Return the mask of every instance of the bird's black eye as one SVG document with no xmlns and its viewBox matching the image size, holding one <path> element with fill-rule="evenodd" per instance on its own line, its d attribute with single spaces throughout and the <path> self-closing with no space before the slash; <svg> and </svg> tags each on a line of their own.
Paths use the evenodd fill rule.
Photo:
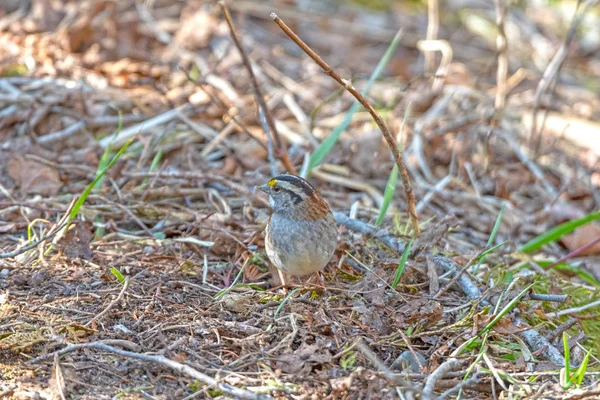
<svg viewBox="0 0 600 400">
<path fill-rule="evenodd" d="M 273 192 L 278 193 L 282 190 L 281 189 L 280 187 L 276 187 L 276 186 L 272 188 Z"/>
</svg>

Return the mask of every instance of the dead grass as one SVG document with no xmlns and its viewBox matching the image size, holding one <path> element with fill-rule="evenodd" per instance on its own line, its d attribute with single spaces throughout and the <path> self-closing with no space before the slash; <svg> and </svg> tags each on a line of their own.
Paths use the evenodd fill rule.
<svg viewBox="0 0 600 400">
<path fill-rule="evenodd" d="M 542 268 L 599 236 L 598 225 L 590 224 L 530 255 L 517 251 L 520 246 L 557 225 L 599 210 L 600 154 L 592 143 L 571 143 L 566 125 L 584 120 L 592 135 L 598 131 L 600 103 L 583 79 L 599 60 L 589 51 L 574 61 L 568 60 L 554 94 L 541 96 L 540 111 L 551 110 L 537 155 L 526 146 L 539 72 L 534 63 L 549 54 L 508 36 L 509 72 L 505 110 L 500 116 L 494 110 L 496 69 L 477 61 L 496 57 L 485 36 L 458 28 L 449 42 L 455 52 L 439 93 L 431 92 L 432 80 L 417 75 L 423 69 L 417 48 L 425 13 L 394 10 L 405 29 L 402 45 L 388 67 L 387 76 L 367 96 L 393 132 L 398 132 L 407 106 L 411 103 L 404 157 L 413 183 L 422 230 L 414 244 L 398 287 L 390 286 L 411 231 L 406 205 L 397 193 L 380 232 L 372 229 L 394 161 L 371 120 L 359 112 L 345 135 L 311 177 L 333 209 L 356 218 L 340 224 L 339 247 L 325 274 L 325 287 L 308 281 L 288 297 L 271 282 L 261 234 L 269 214 L 267 202 L 253 191 L 270 176 L 267 146 L 250 81 L 217 7 L 203 2 L 175 3 L 157 0 L 150 9 L 134 2 L 76 1 L 57 2 L 31 1 L 31 9 L 0 9 L 0 105 L 0 248 L 8 254 L 47 235 L 95 176 L 106 148 L 115 150 L 129 137 L 137 138 L 79 210 L 78 222 L 50 249 L 51 239 L 15 257 L 0 259 L 0 398 L 147 399 L 189 399 L 235 395 L 171 367 L 98 348 L 82 348 L 54 357 L 52 353 L 73 344 L 100 343 L 137 354 L 163 356 L 253 397 L 255 392 L 277 398 L 458 398 L 501 399 L 551 398 L 562 399 L 595 398 L 598 389 L 599 307 L 569 310 L 598 300 L 599 250 L 576 251 L 559 270 Z M 236 25 L 292 164 L 299 170 L 307 153 L 342 120 L 353 99 L 345 95 L 329 96 L 339 88 L 288 41 L 261 11 L 263 4 L 230 3 Z M 325 22 L 312 12 L 285 8 L 276 0 L 271 7 L 308 43 L 361 89 L 395 31 L 390 25 L 368 29 L 367 10 L 343 8 Z M 575 318 L 566 328 L 574 365 L 592 348 L 588 371 L 580 389 L 561 387 L 562 323 Z M 504 212 L 492 245 L 508 242 L 485 257 L 476 273 L 469 268 L 449 287 L 452 277 L 484 251 L 502 205 Z M 527 294 L 513 307 L 508 305 L 531 283 L 535 294 L 569 294 L 566 304 L 535 300 Z M 515 28 L 547 32 L 529 8 Z M 450 37 L 452 21 L 441 20 L 439 37 Z M 539 34 L 538 40 L 556 47 L 559 36 Z M 549 7 L 547 26 L 562 23 Z M 109 269 L 113 268 L 128 280 L 125 287 Z M 351 21 L 340 36 L 339 20 Z"/>
</svg>

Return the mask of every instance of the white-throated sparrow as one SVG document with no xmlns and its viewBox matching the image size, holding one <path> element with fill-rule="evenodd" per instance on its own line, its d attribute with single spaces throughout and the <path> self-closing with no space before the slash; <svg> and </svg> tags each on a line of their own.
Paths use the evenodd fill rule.
<svg viewBox="0 0 600 400">
<path fill-rule="evenodd" d="M 273 178 L 259 188 L 269 195 L 269 201 L 273 211 L 266 228 L 265 246 L 268 257 L 278 270 L 294 276 L 304 276 L 322 270 L 328 263 L 337 247 L 337 232 L 335 219 L 328 205 L 310 183 L 304 179 L 294 175 L 286 173 Z M 284 286 L 285 281 L 280 273 Z"/>
</svg>

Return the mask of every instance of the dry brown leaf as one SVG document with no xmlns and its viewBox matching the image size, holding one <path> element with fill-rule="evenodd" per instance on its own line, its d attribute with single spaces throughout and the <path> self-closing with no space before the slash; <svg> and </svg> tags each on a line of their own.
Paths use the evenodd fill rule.
<svg viewBox="0 0 600 400">
<path fill-rule="evenodd" d="M 93 225 L 91 221 L 79 221 L 69 226 L 69 227 L 64 236 L 57 242 L 57 247 L 69 260 L 78 259 L 91 259 L 93 255 L 90 247 L 90 243 L 93 237 L 92 228 Z"/>
<path fill-rule="evenodd" d="M 387 272 L 379 266 L 374 266 L 372 271 L 368 272 L 366 276 L 362 279 L 349 287 L 348 292 L 351 297 L 359 294 L 362 295 L 365 300 L 369 305 L 380 306 L 382 307 L 386 305 L 385 296 L 386 285 L 385 280 L 387 277 Z"/>
<path fill-rule="evenodd" d="M 413 249 L 422 249 L 426 247 L 431 247 L 435 245 L 445 236 L 449 229 L 457 227 L 459 224 L 457 217 L 453 214 L 449 214 L 434 224 L 428 224 L 422 231 L 419 236 L 415 241 L 413 245 Z"/>
<path fill-rule="evenodd" d="M 192 14 L 187 10 L 183 10 L 182 13 L 183 17 L 179 28 L 174 37 L 175 42 L 184 48 L 191 50 L 204 48 L 208 46 L 213 35 L 219 31 L 219 20 L 212 15 L 203 10 L 198 10 Z"/>
<path fill-rule="evenodd" d="M 562 242 L 571 252 L 587 244 L 600 237 L 600 224 L 588 224 L 577 228 L 572 234 L 565 236 L 562 240 Z M 600 242 L 578 253 L 578 256 L 587 256 L 600 255 Z"/>
<path fill-rule="evenodd" d="M 58 171 L 54 168 L 20 156 L 15 156 L 9 160 L 8 167 L 8 173 L 23 193 L 28 194 L 38 194 L 44 196 L 53 196 L 57 194 L 61 188 L 62 184 Z"/>
<path fill-rule="evenodd" d="M 513 324 L 509 317 L 503 317 L 495 323 L 492 329 L 498 333 L 503 334 L 513 334 L 519 332 L 523 330 Z M 484 328 L 496 315 L 488 315 L 486 316 L 480 316 L 477 320 L 477 326 L 478 330 Z"/>
<path fill-rule="evenodd" d="M 424 298 L 423 298 L 410 301 L 397 310 L 395 317 L 400 327 L 407 327 L 413 323 L 420 322 L 426 327 L 434 326 L 442 317 L 442 305 L 436 301 Z"/>
<path fill-rule="evenodd" d="M 11 233 L 16 231 L 16 224 L 14 223 L 8 223 L 0 225 L 0 233 Z"/>
<path fill-rule="evenodd" d="M 332 357 L 328 350 L 318 348 L 320 347 L 315 344 L 309 345 L 304 341 L 301 346 L 291 354 L 285 354 L 279 357 L 276 363 L 278 369 L 285 373 L 294 374 L 307 374 L 312 371 L 313 367 L 330 362 Z"/>
<path fill-rule="evenodd" d="M 357 299 L 353 303 L 353 309 L 360 317 L 360 322 L 363 329 L 369 328 L 373 329 L 383 335 L 387 334 L 390 330 L 388 326 L 386 326 L 378 311 L 379 307 L 367 307 L 363 301 Z"/>
</svg>

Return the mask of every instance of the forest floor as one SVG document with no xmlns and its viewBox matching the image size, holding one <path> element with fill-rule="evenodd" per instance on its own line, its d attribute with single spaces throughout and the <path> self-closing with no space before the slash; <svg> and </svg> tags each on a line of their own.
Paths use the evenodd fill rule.
<svg viewBox="0 0 600 400">
<path fill-rule="evenodd" d="M 494 3 L 473 8 L 445 1 L 438 24 L 427 19 L 427 2 L 378 2 L 384 10 L 326 1 L 230 1 L 228 7 L 290 164 L 297 171 L 310 171 L 309 178 L 338 215 L 338 248 L 322 279 L 296 280 L 287 291 L 276 285 L 264 249 L 263 231 L 271 209 L 256 187 L 287 167 L 268 155 L 275 132 L 265 133 L 252 83 L 219 5 L 204 1 L 6 1 L 0 8 L 0 292 L 0 399 L 183 399 L 202 398 L 419 399 L 600 399 L 600 83 L 600 18 L 596 0 L 545 8 L 512 4 L 498 30 Z M 395 193 L 386 189 L 395 164 L 372 116 L 361 107 L 343 128 L 354 99 L 309 58 L 268 16 L 274 11 L 338 73 L 362 92 L 387 48 L 391 56 L 366 96 L 401 145 L 416 202 L 421 233 L 415 238 L 400 178 Z M 340 126 L 342 134 L 327 153 L 321 143 Z M 509 47 L 497 52 L 496 43 L 504 30 Z M 398 47 L 391 45 L 400 27 Z"/>
</svg>

